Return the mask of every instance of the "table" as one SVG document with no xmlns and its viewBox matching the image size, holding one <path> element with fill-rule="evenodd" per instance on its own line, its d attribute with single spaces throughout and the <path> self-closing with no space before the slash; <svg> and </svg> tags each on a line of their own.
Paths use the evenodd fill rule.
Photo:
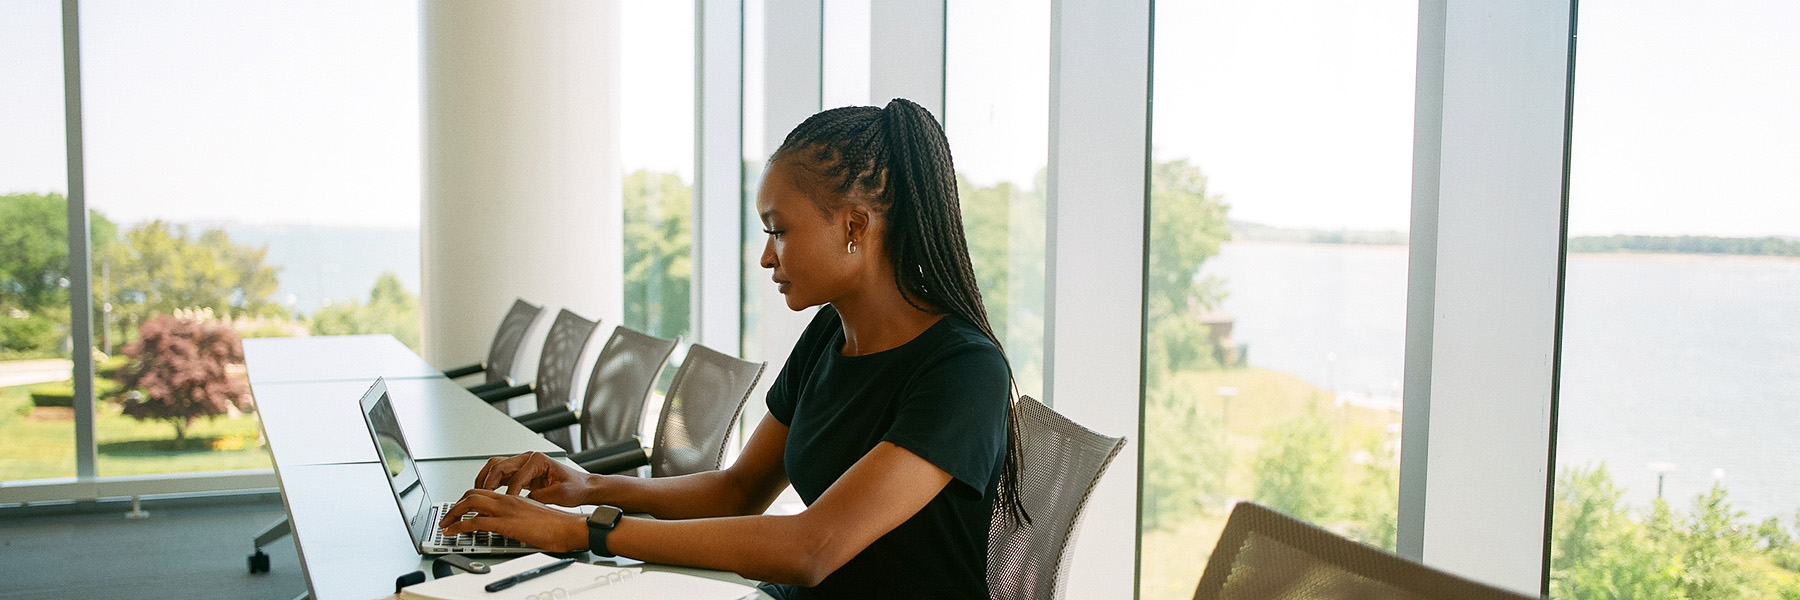
<svg viewBox="0 0 1800 600">
<path fill-rule="evenodd" d="M 432 558 L 420 556 L 411 541 L 363 421 L 359 400 L 377 377 L 387 378 L 390 398 L 425 485 L 435 501 L 455 500 L 468 489 L 487 458 L 537 449 L 568 463 L 561 449 L 468 392 L 389 335 L 251 339 L 244 342 L 249 379 L 289 519 L 272 530 L 292 532 L 311 598 L 321 600 L 378 598 L 392 593 L 394 578 L 414 570 L 429 572 Z M 729 572 L 646 565 L 737 582 L 745 581 Z"/>
<path fill-rule="evenodd" d="M 442 371 L 434 367 L 392 336 L 380 335 L 325 336 L 286 338 L 255 338 L 244 340 L 247 370 L 252 385 L 287 382 L 310 382 L 340 380 L 372 380 L 377 377 L 400 379 L 442 377 Z"/>
<path fill-rule="evenodd" d="M 289 465 L 376 462 L 378 457 L 363 420 L 359 401 L 374 379 L 352 379 L 335 381 L 252 384 L 264 431 L 278 470 Z M 390 400 L 414 458 L 423 460 L 501 456 L 533 450 L 561 457 L 565 450 L 530 430 L 441 375 L 435 378 L 388 380 Z"/>
</svg>

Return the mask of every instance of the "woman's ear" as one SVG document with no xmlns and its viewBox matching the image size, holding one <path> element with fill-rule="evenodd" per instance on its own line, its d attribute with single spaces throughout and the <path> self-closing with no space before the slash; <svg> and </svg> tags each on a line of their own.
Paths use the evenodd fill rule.
<svg viewBox="0 0 1800 600">
<path fill-rule="evenodd" d="M 844 228 L 847 241 L 858 246 L 863 245 L 868 242 L 868 234 L 871 218 L 868 207 L 860 203 L 853 202 L 844 207 L 842 211 L 844 217 L 841 224 Z"/>
</svg>

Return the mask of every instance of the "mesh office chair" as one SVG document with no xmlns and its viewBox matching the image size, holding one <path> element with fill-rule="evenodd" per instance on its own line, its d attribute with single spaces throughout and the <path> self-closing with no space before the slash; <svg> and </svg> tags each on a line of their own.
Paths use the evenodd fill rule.
<svg viewBox="0 0 1800 600">
<path fill-rule="evenodd" d="M 530 383 L 478 394 L 480 398 L 492 404 L 499 403 L 528 394 L 535 394 L 538 410 L 556 407 L 566 408 L 573 397 L 573 379 L 580 357 L 599 322 L 588 320 L 566 309 L 561 309 L 545 339 L 540 358 L 536 379 Z M 546 431 L 544 436 L 568 451 L 573 447 L 569 431 L 565 429 Z"/>
<path fill-rule="evenodd" d="M 1108 437 L 1082 427 L 1025 395 L 1013 407 L 1019 414 L 1022 457 L 1018 475 L 1019 497 L 1031 521 L 1029 525 L 1011 523 L 1002 512 L 996 509 L 989 533 L 987 576 L 992 599 L 1048 600 L 1058 597 L 1064 581 L 1072 545 L 1085 503 L 1104 471 L 1126 442 L 1123 437 Z"/>
<path fill-rule="evenodd" d="M 1331 598 L 1369 600 L 1527 600 L 1530 596 L 1461 578 L 1351 540 L 1257 504 L 1242 501 L 1236 505 L 1196 589 L 1194 600 L 1305 600 Z"/>
<path fill-rule="evenodd" d="M 524 340 L 542 311 L 542 307 L 530 304 L 522 299 L 516 299 L 502 321 L 491 343 L 486 360 L 480 363 L 444 370 L 444 376 L 455 379 L 480 373 L 485 375 L 484 382 L 468 388 L 472 393 L 481 393 L 503 388 L 510 384 L 511 373 Z"/>
<path fill-rule="evenodd" d="M 521 423 L 538 433 L 581 423 L 582 449 L 591 450 L 614 447 L 607 455 L 640 446 L 637 435 L 645 403 L 679 339 L 658 338 L 621 326 L 615 328 L 599 355 L 589 378 L 583 407 L 579 415 L 565 407 L 554 407 L 518 417 Z"/>
<path fill-rule="evenodd" d="M 718 469 L 722 461 L 726 438 L 767 363 L 747 361 L 723 354 L 699 344 L 693 344 L 671 384 L 660 414 L 653 447 L 647 455 L 640 446 L 611 448 L 600 448 L 571 455 L 571 459 L 588 471 L 596 473 L 618 473 L 649 464 L 652 477 L 676 476 Z"/>
</svg>

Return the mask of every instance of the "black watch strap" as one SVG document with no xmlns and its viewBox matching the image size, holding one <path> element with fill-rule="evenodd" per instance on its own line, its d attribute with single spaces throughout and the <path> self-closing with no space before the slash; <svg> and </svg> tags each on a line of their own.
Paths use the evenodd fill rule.
<svg viewBox="0 0 1800 600">
<path fill-rule="evenodd" d="M 615 556 L 609 549 L 607 545 L 607 537 L 617 525 L 623 515 L 623 511 L 615 506 L 601 505 L 587 518 L 589 551 L 598 556 L 609 557 Z"/>
</svg>

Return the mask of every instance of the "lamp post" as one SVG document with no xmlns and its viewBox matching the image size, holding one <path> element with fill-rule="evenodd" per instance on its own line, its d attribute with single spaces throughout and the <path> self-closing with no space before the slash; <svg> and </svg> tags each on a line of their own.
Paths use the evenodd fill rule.
<svg viewBox="0 0 1800 600">
<path fill-rule="evenodd" d="M 1233 386 L 1218 386 L 1215 391 L 1222 398 L 1222 422 L 1228 434 L 1230 430 L 1229 423 L 1229 409 L 1232 398 L 1238 394 L 1238 388 Z"/>
<path fill-rule="evenodd" d="M 1665 477 L 1667 473 L 1676 469 L 1677 465 L 1673 463 L 1665 462 L 1649 462 L 1646 467 L 1657 474 L 1657 489 L 1656 498 L 1660 500 L 1664 495 L 1664 487 Z"/>
</svg>

